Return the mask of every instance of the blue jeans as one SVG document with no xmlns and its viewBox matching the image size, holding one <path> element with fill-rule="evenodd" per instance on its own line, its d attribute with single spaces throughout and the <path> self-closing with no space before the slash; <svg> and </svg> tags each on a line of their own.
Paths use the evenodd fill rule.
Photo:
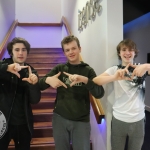
<svg viewBox="0 0 150 150">
<path fill-rule="evenodd" d="M 91 131 L 90 123 L 88 122 L 72 121 L 64 118 L 59 115 L 58 115 L 54 113 L 53 116 L 52 122 L 53 130 L 53 134 L 55 142 L 55 150 L 70 150 L 70 143 L 72 143 L 73 150 L 90 150 L 90 129 Z"/>
</svg>

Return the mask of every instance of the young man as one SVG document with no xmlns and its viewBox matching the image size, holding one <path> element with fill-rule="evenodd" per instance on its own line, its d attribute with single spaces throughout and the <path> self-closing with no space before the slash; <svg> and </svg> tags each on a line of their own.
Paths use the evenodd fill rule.
<svg viewBox="0 0 150 150">
<path fill-rule="evenodd" d="M 30 143 L 32 135 L 33 129 L 33 116 L 30 104 L 34 104 L 39 102 L 40 100 L 41 94 L 40 89 L 38 84 L 38 80 L 37 73 L 32 67 L 25 63 L 28 54 L 30 50 L 30 45 L 25 39 L 21 38 L 15 38 L 10 42 L 8 43 L 7 48 L 10 58 L 1 60 L 0 63 L 0 110 L 4 115 L 7 121 L 7 130 L 0 140 L 0 149 L 5 150 L 7 150 L 10 140 L 13 139 L 15 143 L 15 149 L 20 150 L 30 150 Z"/>
<path fill-rule="evenodd" d="M 144 110 L 145 105 L 144 104 L 145 90 L 145 86 L 144 81 L 146 76 L 145 71 L 142 75 L 142 77 L 138 77 L 134 76 L 133 79 L 131 75 L 134 69 L 131 66 L 133 63 L 134 58 L 137 56 L 138 52 L 137 48 L 136 50 L 136 45 L 133 41 L 129 39 L 125 39 L 118 44 L 117 48 L 117 52 L 119 59 L 121 59 L 122 63 L 121 65 L 115 66 L 112 67 L 108 69 L 103 73 L 97 77 L 92 80 L 99 85 L 102 85 L 113 81 L 115 97 L 115 102 L 113 106 L 113 116 L 112 120 L 111 137 L 112 150 L 124 150 L 125 145 L 127 136 L 128 136 L 128 150 L 141 150 L 142 144 L 143 144 L 144 134 L 144 119 L 145 115 Z"/>
<path fill-rule="evenodd" d="M 71 142 L 74 150 L 90 150 L 90 124 L 89 120 L 90 110 L 90 105 L 89 92 L 97 98 L 101 98 L 104 94 L 104 90 L 102 86 L 96 85 L 92 80 L 96 75 L 93 69 L 89 65 L 85 63 L 80 61 L 80 55 L 81 49 L 79 41 L 77 37 L 73 36 L 68 36 L 63 39 L 61 43 L 64 53 L 68 60 L 67 64 L 60 64 L 55 67 L 44 77 L 39 81 L 40 86 L 43 91 L 50 86 L 57 89 L 57 94 L 56 98 L 54 111 L 52 123 L 53 129 L 53 134 L 55 142 L 55 150 L 70 150 L 70 142 Z"/>
</svg>

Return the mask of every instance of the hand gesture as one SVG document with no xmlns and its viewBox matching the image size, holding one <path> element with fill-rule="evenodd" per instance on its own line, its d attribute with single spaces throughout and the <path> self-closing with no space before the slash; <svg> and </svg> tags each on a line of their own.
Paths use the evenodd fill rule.
<svg viewBox="0 0 150 150">
<path fill-rule="evenodd" d="M 28 67 L 29 75 L 29 77 L 27 78 L 23 78 L 22 81 L 26 81 L 30 83 L 31 84 L 36 84 L 38 81 L 38 77 L 36 75 L 32 73 L 30 66 L 26 66 Z"/>
<path fill-rule="evenodd" d="M 56 89 L 61 86 L 65 87 L 66 89 L 67 87 L 63 82 L 58 79 L 58 78 L 61 73 L 60 71 L 59 73 L 51 77 L 47 77 L 45 81 L 45 82 L 55 89 Z"/>
<path fill-rule="evenodd" d="M 115 76 L 116 80 L 131 80 L 131 78 L 129 74 L 128 67 L 129 69 L 130 64 L 129 64 L 123 69 L 121 69 L 117 70 L 114 76 Z"/>
<path fill-rule="evenodd" d="M 74 85 L 78 83 L 84 82 L 86 84 L 88 82 L 88 78 L 87 77 L 75 74 L 72 74 L 74 75 L 64 72 L 63 73 L 69 77 L 69 79 L 71 82 L 70 86 L 72 87 Z"/>
<path fill-rule="evenodd" d="M 19 66 L 21 65 L 17 63 L 13 63 L 13 64 L 8 65 L 7 71 L 12 73 L 18 76 L 18 78 L 20 78 L 20 74 L 18 73 L 21 69 L 28 68 L 28 66 Z"/>
<path fill-rule="evenodd" d="M 135 68 L 132 74 L 132 78 L 135 76 L 141 77 L 146 73 L 147 69 L 146 65 L 148 64 L 144 64 L 142 65 L 129 65 L 134 68 Z"/>
</svg>

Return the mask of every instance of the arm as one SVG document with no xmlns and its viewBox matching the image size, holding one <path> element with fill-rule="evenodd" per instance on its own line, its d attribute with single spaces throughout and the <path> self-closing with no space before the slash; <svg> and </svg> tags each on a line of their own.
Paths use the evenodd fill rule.
<svg viewBox="0 0 150 150">
<path fill-rule="evenodd" d="M 103 97 L 105 92 L 104 93 L 104 89 L 103 86 L 97 84 L 92 81 L 95 76 L 96 78 L 96 74 L 93 68 L 91 68 L 88 76 L 88 81 L 86 85 L 85 84 L 86 87 L 95 98 L 102 98 Z"/>
<path fill-rule="evenodd" d="M 94 82 L 99 85 L 102 85 L 112 82 L 119 80 L 133 80 L 129 77 L 131 76 L 127 76 L 125 75 L 129 73 L 128 69 L 129 65 L 124 69 L 120 69 L 118 70 L 113 74 L 111 74 L 111 75 L 106 72 L 103 73 L 93 79 Z"/>
<path fill-rule="evenodd" d="M 44 90 L 50 87 L 51 86 L 44 81 L 47 79 L 48 75 L 45 75 L 43 78 L 39 79 L 39 84 L 40 90 Z"/>
<path fill-rule="evenodd" d="M 90 72 L 89 79 L 88 77 L 76 74 L 72 74 L 74 75 L 64 72 L 63 73 L 69 77 L 69 79 L 72 83 L 69 85 L 72 86 L 76 84 L 76 83 L 80 83 L 82 82 L 84 83 L 86 87 L 95 98 L 100 98 L 104 96 L 104 91 L 103 87 L 98 85 L 94 83 L 91 79 L 96 76 L 96 75 L 93 69 L 91 69 Z"/>
<path fill-rule="evenodd" d="M 67 87 L 61 80 L 60 81 L 58 77 L 60 76 L 61 72 L 57 71 L 58 70 L 57 67 L 60 67 L 58 65 L 55 67 L 47 74 L 42 78 L 39 80 L 39 85 L 41 90 L 44 90 L 51 86 L 52 87 L 56 89 L 57 88 L 61 86 L 64 86 L 66 89 Z"/>
<path fill-rule="evenodd" d="M 47 77 L 45 81 L 45 83 L 49 84 L 50 86 L 56 89 L 57 88 L 61 86 L 64 86 L 66 89 L 67 87 L 63 82 L 58 79 L 58 78 L 61 73 L 60 71 L 59 73 L 51 77 Z"/>
<path fill-rule="evenodd" d="M 103 85 L 114 81 L 116 80 L 114 75 L 110 75 L 104 72 L 105 73 L 101 74 L 93 79 L 93 82 L 99 85 Z"/>
<path fill-rule="evenodd" d="M 41 93 L 40 88 L 38 82 L 38 75 L 36 70 L 30 66 L 28 66 L 28 71 L 26 75 L 26 76 L 27 77 L 22 79 L 23 82 L 26 86 L 27 93 L 29 101 L 31 104 L 36 104 L 40 101 L 41 97 Z"/>
<path fill-rule="evenodd" d="M 95 98 L 102 98 L 104 95 L 104 90 L 102 86 L 100 85 L 95 84 L 92 80 L 88 79 L 88 81 L 86 85 L 86 87 Z"/>
<path fill-rule="evenodd" d="M 137 76 L 142 77 L 147 71 L 150 76 L 150 64 L 143 64 L 141 65 L 136 65 L 138 66 L 132 65 L 131 66 L 135 68 L 132 74 L 132 77 Z"/>
<path fill-rule="evenodd" d="M 18 72 L 22 69 L 29 67 L 27 66 L 21 66 L 17 63 L 15 63 L 9 64 L 4 61 L 0 61 L 0 75 L 2 76 L 6 76 L 4 75 L 7 71 L 8 72 L 12 73 L 16 75 L 20 78 L 20 74 Z"/>
<path fill-rule="evenodd" d="M 56 74 L 56 68 L 53 68 L 52 70 L 39 80 L 39 84 L 40 90 L 44 90 L 50 87 L 50 83 L 49 85 L 48 82 L 51 82 L 52 77 L 51 79 L 51 77 Z M 50 80 L 50 81 L 45 82 L 47 81 L 45 80 Z"/>
</svg>

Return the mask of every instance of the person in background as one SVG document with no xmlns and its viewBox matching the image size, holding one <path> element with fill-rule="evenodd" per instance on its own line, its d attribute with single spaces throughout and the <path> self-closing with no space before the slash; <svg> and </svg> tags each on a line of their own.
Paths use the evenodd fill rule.
<svg viewBox="0 0 150 150">
<path fill-rule="evenodd" d="M 55 104 L 53 117 L 52 121 L 54 141 L 55 141 L 55 150 L 70 150 L 70 142 L 74 150 L 90 150 L 90 121 L 89 123 L 90 117 L 90 103 L 89 92 L 97 98 L 101 98 L 104 94 L 104 90 L 102 86 L 99 86 L 92 81 L 93 78 L 96 77 L 95 71 L 87 64 L 81 61 L 80 60 L 80 54 L 81 50 L 80 43 L 77 37 L 72 35 L 64 38 L 61 43 L 63 51 L 68 60 L 68 62 L 64 64 L 59 64 L 55 67 L 47 74 L 43 78 L 39 80 L 41 90 L 45 90 L 50 86 L 57 89 L 57 92 Z"/>
<path fill-rule="evenodd" d="M 113 105 L 113 113 L 111 129 L 111 140 L 112 150 L 124 150 L 127 136 L 128 138 L 128 150 L 141 150 L 144 138 L 144 129 L 145 125 L 144 121 L 145 115 L 145 107 L 144 103 L 145 95 L 145 79 L 148 73 L 144 72 L 139 76 L 136 71 L 132 65 L 133 65 L 134 58 L 138 55 L 138 51 L 136 47 L 136 45 L 133 41 L 129 39 L 125 39 L 118 44 L 117 48 L 117 52 L 118 56 L 121 61 L 121 64 L 109 68 L 103 73 L 93 79 L 94 82 L 99 85 L 103 85 L 108 83 L 113 82 L 115 97 L 115 102 Z M 133 72 L 133 77 L 132 75 Z"/>
<path fill-rule="evenodd" d="M 7 130 L 0 140 L 0 149 L 3 150 L 7 150 L 11 139 L 13 139 L 15 144 L 15 149 L 18 150 L 30 150 L 30 143 L 32 135 L 33 129 L 33 116 L 30 104 L 35 104 L 39 102 L 41 97 L 41 93 L 38 82 L 38 76 L 36 70 L 30 66 L 31 65 L 25 63 L 28 54 L 30 50 L 30 44 L 24 39 L 19 37 L 15 37 L 12 41 L 8 43 L 7 48 L 10 58 L 4 59 L 0 61 L 0 110 L 4 115 L 7 121 Z"/>
</svg>

